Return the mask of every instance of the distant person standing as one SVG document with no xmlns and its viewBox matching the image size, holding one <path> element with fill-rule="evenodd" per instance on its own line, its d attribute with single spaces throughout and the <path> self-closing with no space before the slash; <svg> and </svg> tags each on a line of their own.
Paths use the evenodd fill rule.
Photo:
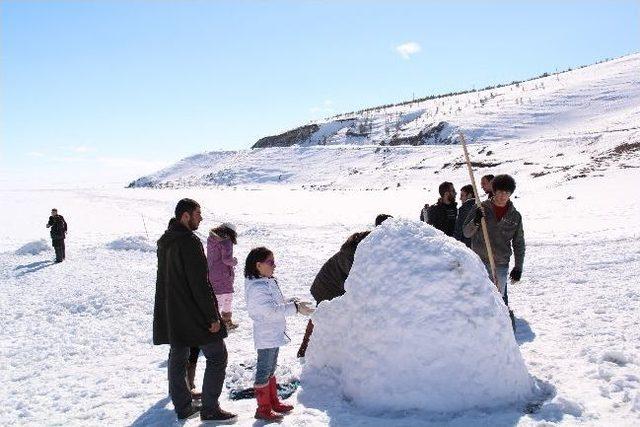
<svg viewBox="0 0 640 427">
<path fill-rule="evenodd" d="M 492 180 L 494 179 L 494 175 L 490 174 L 489 174 L 482 176 L 480 183 L 482 189 L 486 195 L 488 199 L 491 199 L 494 195 L 492 187 Z"/>
<path fill-rule="evenodd" d="M 67 224 L 63 216 L 58 214 L 57 208 L 53 208 L 46 227 L 51 228 L 50 233 L 52 241 L 52 246 L 54 247 L 56 259 L 55 260 L 56 263 L 62 262 L 65 258 L 65 239 L 67 231 Z"/>
<path fill-rule="evenodd" d="M 178 419 L 186 419 L 200 412 L 200 418 L 204 421 L 214 420 L 221 421 L 233 419 L 235 415 L 221 409 L 218 401 L 224 382 L 228 355 L 224 340 L 227 335 L 226 327 L 222 324 L 217 302 L 209 284 L 207 262 L 201 241 L 194 233 L 202 219 L 200 205 L 192 199 L 181 199 L 175 207 L 175 216 L 169 223 L 168 228 L 158 242 L 158 265 L 153 323 L 153 341 L 155 345 L 170 344 L 168 367 L 169 392 Z M 191 347 L 199 347 L 207 358 L 202 390 L 202 406 L 193 403 L 191 394 L 185 377 Z"/>
<path fill-rule="evenodd" d="M 427 223 L 442 231 L 449 236 L 453 236 L 454 234 L 457 215 L 457 204 L 455 200 L 456 192 L 452 183 L 446 181 L 440 184 L 439 189 L 440 198 L 436 204 L 429 207 L 427 212 L 428 216 Z"/>
<path fill-rule="evenodd" d="M 508 305 L 507 281 L 507 274 L 515 283 L 521 279 L 525 250 L 525 243 L 522 219 L 521 215 L 509 199 L 515 190 L 516 186 L 515 180 L 509 175 L 497 175 L 492 182 L 494 195 L 492 199 L 484 201 L 481 209 L 473 207 L 466 218 L 464 228 L 464 236 L 471 239 L 471 247 L 484 263 L 491 277 L 490 263 L 486 249 L 483 233 L 480 229 L 481 218 L 485 217 L 487 229 L 495 264 L 498 283 L 504 302 Z M 509 264 L 513 249 L 515 265 L 509 274 Z M 510 316 L 515 330 L 515 321 L 512 310 Z"/>
<path fill-rule="evenodd" d="M 464 223 L 470 210 L 472 209 L 475 204 L 475 197 L 472 185 L 465 185 L 460 190 L 460 197 L 461 205 L 458 211 L 455 228 L 454 237 L 458 240 L 464 243 L 467 247 L 471 247 L 471 239 L 465 237 L 463 231 Z"/>
</svg>

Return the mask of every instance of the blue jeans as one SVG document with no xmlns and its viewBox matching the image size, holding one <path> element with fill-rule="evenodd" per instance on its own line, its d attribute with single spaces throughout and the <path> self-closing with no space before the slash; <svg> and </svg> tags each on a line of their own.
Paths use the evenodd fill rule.
<svg viewBox="0 0 640 427">
<path fill-rule="evenodd" d="M 262 349 L 257 350 L 258 353 L 256 370 L 255 383 L 257 385 L 263 385 L 268 383 L 270 377 L 274 375 L 277 365 L 277 359 L 279 351 L 279 346 L 274 348 Z"/>
<path fill-rule="evenodd" d="M 505 265 L 496 265 L 496 273 L 498 281 L 499 288 L 506 306 L 508 304 L 507 283 L 509 264 Z M 488 273 L 490 279 L 493 283 L 492 273 L 491 272 L 491 268 L 489 264 L 485 264 L 485 267 Z"/>
</svg>

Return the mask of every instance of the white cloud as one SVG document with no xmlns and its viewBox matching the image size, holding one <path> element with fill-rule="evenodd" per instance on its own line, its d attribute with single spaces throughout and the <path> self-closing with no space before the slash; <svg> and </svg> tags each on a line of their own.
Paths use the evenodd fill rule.
<svg viewBox="0 0 640 427">
<path fill-rule="evenodd" d="M 35 151 L 31 151 L 31 152 L 26 153 L 27 156 L 34 157 L 44 157 L 44 153 Z"/>
<path fill-rule="evenodd" d="M 76 146 L 78 147 L 73 147 L 72 150 L 73 151 L 77 153 L 86 153 L 90 152 L 95 151 L 92 147 L 82 146 Z"/>
<path fill-rule="evenodd" d="M 416 42 L 408 42 L 395 47 L 396 52 L 400 54 L 404 59 L 408 60 L 413 55 L 421 51 L 421 45 Z"/>
</svg>

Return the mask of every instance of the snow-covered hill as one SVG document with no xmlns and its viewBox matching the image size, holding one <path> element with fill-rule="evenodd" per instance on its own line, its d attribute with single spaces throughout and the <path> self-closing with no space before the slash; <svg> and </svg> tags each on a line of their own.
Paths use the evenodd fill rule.
<svg viewBox="0 0 640 427">
<path fill-rule="evenodd" d="M 420 187 L 426 174 L 458 174 L 462 151 L 456 144 L 458 132 L 464 132 L 468 141 L 477 145 L 470 150 L 477 167 L 487 172 L 500 171 L 533 178 L 546 185 L 598 174 L 608 165 L 618 168 L 639 168 L 640 138 L 640 53 L 562 73 L 502 87 L 363 111 L 305 125 L 279 135 L 263 138 L 247 150 L 202 153 L 182 160 L 167 168 L 131 182 L 130 187 L 175 187 L 200 185 L 251 186 L 275 183 L 326 189 L 381 189 L 392 186 Z"/>
</svg>

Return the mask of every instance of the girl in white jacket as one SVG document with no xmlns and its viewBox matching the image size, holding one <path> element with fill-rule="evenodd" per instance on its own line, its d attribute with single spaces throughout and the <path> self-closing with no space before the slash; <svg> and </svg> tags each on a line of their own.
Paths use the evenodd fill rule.
<svg viewBox="0 0 640 427">
<path fill-rule="evenodd" d="M 285 300 L 276 280 L 272 275 L 276 267 L 272 251 L 264 247 L 259 247 L 251 250 L 247 257 L 245 265 L 245 297 L 248 313 L 253 322 L 253 332 L 254 342 L 257 353 L 256 377 L 254 386 L 258 407 L 256 411 L 255 418 L 273 421 L 281 419 L 281 414 L 292 410 L 293 406 L 281 403 L 277 394 L 277 383 L 274 374 L 276 369 L 279 347 L 288 343 L 290 340 L 286 333 L 286 316 L 294 315 L 299 312 L 304 315 L 310 315 L 313 311 L 309 303 L 301 302 L 295 299 Z"/>
</svg>

